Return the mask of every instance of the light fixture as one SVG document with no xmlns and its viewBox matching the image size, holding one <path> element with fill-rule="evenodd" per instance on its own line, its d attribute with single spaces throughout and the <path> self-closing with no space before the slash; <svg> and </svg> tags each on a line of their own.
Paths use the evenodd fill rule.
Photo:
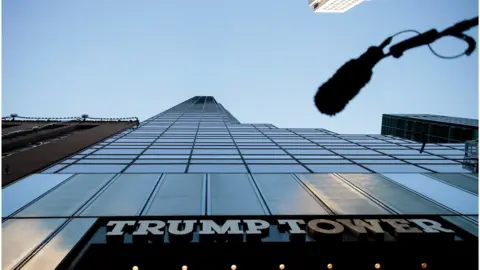
<svg viewBox="0 0 480 270">
<path fill-rule="evenodd" d="M 189 268 L 185 265 L 183 265 L 182 268 L 182 270 L 187 270 Z"/>
<path fill-rule="evenodd" d="M 426 269 L 427 268 L 427 264 L 426 263 L 422 263 L 421 265 L 422 269 Z"/>
<path fill-rule="evenodd" d="M 237 266 L 236 265 L 232 265 L 231 268 L 231 270 L 236 270 L 237 268 Z"/>
<path fill-rule="evenodd" d="M 140 269 L 136 266 L 134 266 L 133 265 L 132 270 L 138 270 Z"/>
<path fill-rule="evenodd" d="M 333 269 L 333 264 L 329 263 L 327 266 L 328 269 Z"/>
<path fill-rule="evenodd" d="M 284 270 L 285 269 L 285 265 L 284 264 L 280 264 L 279 268 L 280 270 Z"/>
<path fill-rule="evenodd" d="M 378 263 L 375 264 L 375 269 L 380 269 L 381 265 Z"/>
</svg>

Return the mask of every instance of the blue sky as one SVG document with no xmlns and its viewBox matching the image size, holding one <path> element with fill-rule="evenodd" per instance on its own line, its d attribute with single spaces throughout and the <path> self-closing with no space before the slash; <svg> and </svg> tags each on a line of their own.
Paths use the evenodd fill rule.
<svg viewBox="0 0 480 270">
<path fill-rule="evenodd" d="M 76 116 L 85 113 L 97 117 L 123 117 L 136 116 L 143 120 L 195 95 L 212 95 L 243 123 L 271 123 L 279 127 L 321 127 L 338 133 L 379 134 L 382 113 L 427 113 L 472 118 L 478 118 L 478 54 L 454 60 L 441 60 L 432 55 L 426 47 L 407 52 L 401 59 L 386 59 L 376 67 L 371 83 L 336 117 L 323 116 L 314 108 L 313 97 L 318 87 L 327 80 L 343 63 L 363 53 L 369 46 L 379 44 L 388 36 L 405 29 L 427 30 L 431 28 L 443 29 L 459 21 L 478 15 L 478 0 L 373 0 L 361 4 L 344 14 L 316 14 L 308 6 L 308 1 L 249 0 L 237 1 L 216 0 L 196 1 L 163 1 L 87 0 L 77 1 L 47 0 L 43 1 L 3 0 L 2 116 L 13 112 L 26 116 Z M 450 55 L 458 53 L 466 47 L 462 42 L 448 38 L 433 44 L 439 53 Z M 467 32 L 478 41 L 478 28 Z M 395 42 L 408 37 L 409 33 L 395 38 Z"/>
</svg>

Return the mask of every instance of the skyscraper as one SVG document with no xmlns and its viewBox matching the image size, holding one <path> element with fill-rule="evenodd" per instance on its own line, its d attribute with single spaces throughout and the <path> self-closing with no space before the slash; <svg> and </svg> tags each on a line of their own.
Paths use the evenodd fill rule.
<svg viewBox="0 0 480 270">
<path fill-rule="evenodd" d="M 478 177 L 462 167 L 464 144 L 428 144 L 423 153 L 418 152 L 422 144 L 391 136 L 375 135 L 343 135 L 322 129 L 296 129 L 278 128 L 271 124 L 242 124 L 211 96 L 197 96 L 142 122 L 137 128 L 123 131 L 56 164 L 54 169 L 27 177 L 3 189 L 3 268 L 42 269 L 127 269 L 230 269 L 373 269 L 417 269 L 442 266 L 468 267 L 478 262 Z"/>
<path fill-rule="evenodd" d="M 383 114 L 381 134 L 384 135 L 390 135 L 415 141 L 422 142 L 422 134 L 425 134 L 428 143 L 463 143 L 469 140 L 478 140 L 478 119 L 473 119 L 427 114 Z"/>
</svg>

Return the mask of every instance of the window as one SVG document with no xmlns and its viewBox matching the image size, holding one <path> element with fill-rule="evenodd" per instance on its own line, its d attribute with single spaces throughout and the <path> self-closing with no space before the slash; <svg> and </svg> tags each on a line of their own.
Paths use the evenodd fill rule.
<svg viewBox="0 0 480 270">
<path fill-rule="evenodd" d="M 64 164 L 58 164 L 60 165 L 55 165 L 41 172 L 42 173 L 49 173 L 47 174 L 51 173 L 54 173 L 59 170 L 65 167 L 66 166 L 68 165 Z M 68 159 L 67 161 L 63 161 L 62 163 L 67 163 Z M 74 163 L 77 160 L 73 160 Z"/>
<path fill-rule="evenodd" d="M 87 149 L 83 151 L 79 154 L 84 154 L 85 155 L 90 154 L 96 150 L 97 149 Z"/>
<path fill-rule="evenodd" d="M 435 172 L 442 173 L 453 173 L 457 172 L 458 173 L 470 173 L 472 172 L 465 168 L 463 168 L 463 165 L 459 163 L 454 164 L 450 165 L 451 164 L 433 165 L 423 165 L 423 164 L 420 166 L 431 170 Z"/>
<path fill-rule="evenodd" d="M 72 215 L 113 178 L 114 174 L 80 174 L 74 176 L 63 184 L 23 210 L 14 216 L 16 217 L 63 217 Z"/>
<path fill-rule="evenodd" d="M 131 161 L 132 160 L 114 159 L 81 159 L 83 160 L 79 160 L 76 164 L 129 164 Z"/>
<path fill-rule="evenodd" d="M 184 172 L 186 168 L 186 164 L 172 164 L 150 165 L 144 164 L 146 165 L 133 165 L 129 166 L 125 172 L 126 173 L 182 173 Z"/>
<path fill-rule="evenodd" d="M 33 174 L 22 179 L 2 189 L 2 216 L 5 217 L 10 215 L 25 205 L 72 176 L 71 174 Z"/>
<path fill-rule="evenodd" d="M 377 152 L 372 150 L 366 149 L 334 149 L 332 151 L 338 154 L 343 155 L 379 155 L 381 154 Z"/>
<path fill-rule="evenodd" d="M 67 220 L 63 218 L 53 218 L 51 219 L 24 219 L 8 220 L 2 224 L 2 245 L 9 248 L 2 249 L 2 269 L 14 269 L 17 264 L 28 254 L 32 251 Z"/>
<path fill-rule="evenodd" d="M 97 154 L 105 154 L 109 155 L 114 154 L 124 154 L 122 155 L 129 154 L 140 154 L 145 149 L 107 149 L 103 148 L 94 153 Z"/>
<path fill-rule="evenodd" d="M 271 148 L 273 149 L 240 149 L 240 151 L 242 154 L 243 155 L 266 155 L 286 155 L 287 153 L 279 148 L 275 149 Z"/>
<path fill-rule="evenodd" d="M 254 174 L 253 177 L 258 186 L 260 191 L 273 215 L 328 215 L 325 209 L 316 201 L 312 195 L 307 192 L 290 174 Z"/>
<path fill-rule="evenodd" d="M 209 214 L 214 215 L 266 215 L 265 211 L 263 209 L 261 201 L 256 194 L 255 189 L 248 175 L 249 174 L 212 174 L 209 176 L 210 188 L 207 194 L 209 194 L 211 203 Z"/>
<path fill-rule="evenodd" d="M 271 163 L 278 164 L 278 163 L 285 164 L 298 164 L 298 162 L 296 160 L 292 159 L 247 159 L 244 161 L 248 164 L 259 164 L 257 163 L 266 164 L 273 164 Z"/>
<path fill-rule="evenodd" d="M 138 156 L 136 155 L 90 155 L 85 157 L 87 158 L 85 159 L 123 159 L 132 160 L 136 158 Z"/>
<path fill-rule="evenodd" d="M 415 173 L 430 172 L 426 170 L 414 165 L 406 164 L 383 165 L 377 164 L 379 165 L 374 165 L 364 164 L 363 166 L 373 171 L 380 173 L 388 172 L 397 173 L 401 173 L 399 172 L 406 173 Z"/>
<path fill-rule="evenodd" d="M 298 176 L 321 200 L 327 204 L 327 206 L 337 214 L 341 215 L 346 214 L 366 214 L 364 215 L 373 214 L 371 215 L 380 214 L 388 214 L 390 213 L 357 191 L 335 176 L 330 174 L 298 174 Z"/>
<path fill-rule="evenodd" d="M 59 172 L 60 173 L 119 173 L 127 166 L 125 165 L 93 165 L 81 164 L 83 165 L 77 164 L 79 165 L 75 164 L 67 167 Z"/>
<path fill-rule="evenodd" d="M 297 164 L 278 164 L 274 165 L 254 164 L 256 165 L 249 164 L 248 166 L 251 172 L 254 173 L 300 173 L 307 172 L 309 171 L 302 166 L 303 165 Z"/>
<path fill-rule="evenodd" d="M 191 151 L 191 149 L 147 149 L 144 153 L 144 154 L 149 155 L 189 155 Z"/>
<path fill-rule="evenodd" d="M 319 149 L 288 149 L 287 152 L 294 155 L 304 155 L 308 154 L 323 155 L 333 155 L 333 153 L 327 150 Z"/>
<path fill-rule="evenodd" d="M 238 150 L 236 149 L 199 149 L 195 148 L 193 151 L 193 155 L 206 154 L 224 155 L 231 154 L 237 154 L 238 156 Z"/>
<path fill-rule="evenodd" d="M 456 188 L 444 183 L 435 180 L 427 176 L 419 174 L 384 174 L 384 176 L 391 180 L 409 188 L 448 207 L 463 214 L 478 214 L 478 197 L 469 193 Z"/>
<path fill-rule="evenodd" d="M 150 216 L 186 215 L 204 215 L 205 203 L 207 203 L 203 200 L 204 174 L 168 174 L 160 181 L 159 188 L 152 198 L 145 215 Z"/>
<path fill-rule="evenodd" d="M 51 240 L 31 259 L 28 262 L 22 269 L 28 270 L 45 269 L 55 269 L 60 262 L 64 259 L 77 243 L 86 233 L 95 222 L 97 218 L 83 218 L 81 219 L 74 219 Z"/>
<path fill-rule="evenodd" d="M 190 160 L 190 163 L 208 163 L 215 164 L 219 163 L 236 164 L 243 164 L 243 161 L 240 159 L 194 159 Z"/>
<path fill-rule="evenodd" d="M 451 212 L 429 201 L 386 179 L 376 174 L 341 174 L 340 176 L 374 197 L 384 203 L 398 211 L 401 214 L 430 214 L 434 215 L 443 214 L 450 214 Z M 415 174 L 408 174 L 409 177 L 416 177 Z"/>
<path fill-rule="evenodd" d="M 228 164 L 218 164 L 214 165 L 206 164 L 191 164 L 189 167 L 188 172 L 195 173 L 201 172 L 204 173 L 218 173 L 216 172 L 222 173 L 226 172 L 227 173 L 246 173 L 247 171 L 245 165 L 235 164 L 236 165 Z"/>
<path fill-rule="evenodd" d="M 140 154 L 139 159 L 187 159 L 191 156 L 189 155 L 173 155 L 167 154 L 169 155 L 141 155 Z"/>
<path fill-rule="evenodd" d="M 132 216 L 139 215 L 145 201 L 153 190 L 160 177 L 160 174 L 124 174 L 119 177 L 87 208 L 79 215 L 84 216 Z"/>
<path fill-rule="evenodd" d="M 352 162 L 348 161 L 350 160 L 342 159 L 303 159 L 299 161 L 305 164 L 351 164 Z"/>
<path fill-rule="evenodd" d="M 321 164 L 315 165 L 307 164 L 306 166 L 311 170 L 314 172 L 323 173 L 344 173 L 351 172 L 349 173 L 362 172 L 369 172 L 369 171 L 357 165 L 351 164 Z"/>
</svg>

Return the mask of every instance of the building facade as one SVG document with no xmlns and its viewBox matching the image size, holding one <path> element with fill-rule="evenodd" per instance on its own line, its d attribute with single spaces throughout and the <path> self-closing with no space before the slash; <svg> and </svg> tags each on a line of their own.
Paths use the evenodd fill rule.
<svg viewBox="0 0 480 270">
<path fill-rule="evenodd" d="M 422 142 L 424 133 L 426 136 L 427 143 L 463 143 L 470 140 L 478 140 L 478 119 L 471 119 L 436 115 L 422 114 L 383 114 L 381 133 L 383 135 L 391 135 L 402 138 L 419 142 Z"/>
<path fill-rule="evenodd" d="M 446 269 L 474 269 L 478 260 L 478 176 L 463 168 L 464 145 L 451 143 L 430 144 L 420 153 L 421 143 L 386 135 L 344 135 L 321 129 L 297 129 L 279 128 L 270 124 L 242 124 L 211 96 L 197 96 L 140 123 L 138 127 L 120 132 L 59 162 L 42 172 L 28 176 L 2 190 L 3 269 L 239 269 Z"/>
<path fill-rule="evenodd" d="M 138 124 L 138 120 L 132 118 L 115 120 L 80 118 L 38 119 L 31 117 L 24 118 L 16 116 L 14 117 L 4 117 L 2 120 L 2 186 L 8 185 L 21 178 L 40 171 L 87 147 L 92 145 L 119 132 L 132 127 Z"/>
</svg>

